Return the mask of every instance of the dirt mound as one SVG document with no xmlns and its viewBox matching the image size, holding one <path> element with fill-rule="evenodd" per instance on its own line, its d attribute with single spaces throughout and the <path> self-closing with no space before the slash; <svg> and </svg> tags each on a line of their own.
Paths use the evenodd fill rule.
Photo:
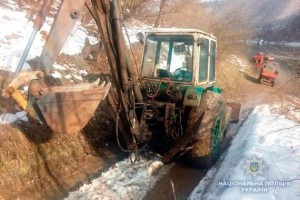
<svg viewBox="0 0 300 200">
<path fill-rule="evenodd" d="M 26 199 L 51 199 L 65 196 L 70 189 L 76 187 L 80 182 L 90 180 L 90 178 L 113 163 L 118 159 L 123 156 L 114 145 L 114 139 L 112 135 L 114 129 L 113 124 L 100 106 L 98 112 L 85 128 L 80 132 L 70 135 L 53 133 L 46 125 L 40 124 L 34 121 L 24 122 L 20 121 L 14 125 L 1 125 L 0 128 L 0 175 L 1 179 L 0 190 L 0 197 L 7 199 L 15 199 L 19 198 Z"/>
<path fill-rule="evenodd" d="M 0 186 L 0 198 L 9 199 L 50 199 L 63 197 L 80 183 L 88 181 L 94 176 L 113 164 L 118 160 L 125 156 L 120 151 L 115 144 L 114 133 L 115 128 L 111 118 L 106 114 L 108 113 L 105 102 L 102 102 L 94 115 L 84 129 L 77 133 L 71 135 L 54 133 L 45 124 L 41 124 L 29 117 L 29 121 L 25 121 L 18 120 L 12 125 L 0 125 L 0 174 L 1 179 Z M 60 82 L 65 85 L 83 82 L 90 82 L 101 76 L 102 80 L 105 79 L 105 75 L 109 76 L 109 69 L 106 57 L 103 51 L 99 51 L 92 59 L 85 59 L 80 55 L 70 56 L 61 54 L 57 62 L 62 65 L 68 64 L 69 69 L 60 71 L 63 77 L 72 74 L 71 79 L 61 79 Z M 7 113 L 16 113 L 20 110 L 12 99 L 6 99 L 0 96 L 0 114 Z M 87 71 L 82 80 L 77 78 L 82 74 L 76 74 L 79 70 Z"/>
</svg>

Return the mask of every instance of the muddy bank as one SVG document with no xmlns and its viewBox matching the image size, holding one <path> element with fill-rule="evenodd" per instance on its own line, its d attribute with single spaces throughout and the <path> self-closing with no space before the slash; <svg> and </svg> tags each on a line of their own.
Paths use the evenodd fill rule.
<svg viewBox="0 0 300 200">
<path fill-rule="evenodd" d="M 85 128 L 81 132 L 70 135 L 53 133 L 47 126 L 39 124 L 33 121 L 27 122 L 19 122 L 14 125 L 1 125 L 0 128 L 0 188 L 0 197 L 6 199 L 59 199 L 67 195 L 68 191 L 76 189 L 80 185 L 89 181 L 116 162 L 125 156 L 115 145 L 113 134 L 114 127 L 110 120 L 100 108 L 97 113 Z"/>
</svg>

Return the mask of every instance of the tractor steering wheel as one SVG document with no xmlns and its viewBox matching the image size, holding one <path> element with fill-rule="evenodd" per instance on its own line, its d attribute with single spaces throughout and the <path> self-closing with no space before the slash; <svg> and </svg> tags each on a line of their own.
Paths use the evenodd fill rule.
<svg viewBox="0 0 300 200">
<path fill-rule="evenodd" d="M 186 67 L 181 67 L 177 69 L 174 72 L 174 77 L 175 79 L 189 81 L 191 79 L 192 75 L 192 70 L 190 68 Z"/>
</svg>

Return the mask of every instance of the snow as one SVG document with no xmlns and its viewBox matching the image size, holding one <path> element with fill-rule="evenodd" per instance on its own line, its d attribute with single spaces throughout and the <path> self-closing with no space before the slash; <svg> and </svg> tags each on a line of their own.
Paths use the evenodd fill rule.
<svg viewBox="0 0 300 200">
<path fill-rule="evenodd" d="M 257 200 L 274 199 L 288 199 L 292 200 L 300 198 L 300 125 L 288 119 L 284 116 L 270 113 L 270 107 L 265 105 L 256 107 L 253 112 L 248 118 L 238 132 L 227 152 L 222 159 L 222 162 L 217 164 L 217 168 L 211 169 L 194 190 L 188 199 L 200 199 L 215 200 L 219 199 L 226 200 L 230 200 L 234 197 L 236 199 L 253 199 Z M 260 166 L 262 174 L 258 174 L 254 177 L 249 171 L 244 168 L 247 166 L 247 161 L 252 161 L 254 157 L 263 162 Z"/>
<path fill-rule="evenodd" d="M 23 111 L 21 111 L 14 114 L 10 113 L 5 113 L 0 115 L 0 124 L 10 124 L 15 122 L 19 120 L 26 121 L 28 121 L 28 119 L 25 112 Z"/>
<path fill-rule="evenodd" d="M 285 45 L 285 46 L 299 48 L 300 47 L 300 43 L 298 42 L 287 42 L 283 44 Z"/>
<path fill-rule="evenodd" d="M 5 28 L 0 28 L 0 38 L 1 46 L 0 59 L 1 57 L 0 64 L 0 69 L 11 71 L 15 71 L 17 65 L 22 53 L 26 46 L 27 41 L 31 35 L 32 29 L 32 23 L 27 20 L 25 16 L 25 13 L 17 11 L 10 10 L 5 8 L 0 8 L 0 26 Z M 32 48 L 28 57 L 29 59 L 33 58 L 38 55 L 41 50 L 39 43 L 40 43 L 40 38 L 38 34 L 37 40 L 33 43 Z M 28 65 L 23 68 L 29 68 Z"/>
<path fill-rule="evenodd" d="M 300 125 L 282 115 L 272 113 L 273 107 L 266 105 L 256 107 L 243 124 L 226 153 L 214 167 L 208 171 L 206 175 L 199 183 L 188 199 L 193 200 L 203 199 L 207 200 L 227 200 L 237 199 L 242 200 L 291 199 L 289 200 L 299 199 L 300 191 Z M 130 163 L 129 159 L 119 162 L 90 183 L 82 186 L 79 190 L 70 193 L 66 200 L 81 199 L 142 199 L 153 186 L 160 176 L 152 176 L 158 172 L 163 165 L 157 158 L 149 159 L 144 158 L 134 164 Z M 257 161 L 259 164 L 257 172 L 251 171 L 249 164 L 253 161 Z"/>
<path fill-rule="evenodd" d="M 259 46 L 267 45 L 282 46 L 282 45 L 284 46 L 296 48 L 300 48 L 300 42 L 298 41 L 293 42 L 281 41 L 266 41 L 261 39 L 259 40 L 246 40 L 245 42 L 250 45 L 254 46 L 255 45 L 261 45 Z"/>
<path fill-rule="evenodd" d="M 57 65 L 59 64 L 54 63 L 53 67 L 54 69 L 63 70 L 65 71 L 66 70 L 70 68 L 67 66 Z"/>
<path fill-rule="evenodd" d="M 62 78 L 61 72 L 60 74 L 58 71 L 54 71 L 51 75 L 53 77 L 58 79 Z"/>
<path fill-rule="evenodd" d="M 17 5 L 11 2 L 11 8 L 0 8 L 0 26 L 5 28 L 0 28 L 0 41 L 1 45 L 0 58 L 0 69 L 14 72 L 18 64 L 20 58 L 26 46 L 31 34 L 33 30 L 33 22 L 26 18 L 26 13 L 21 11 L 17 11 Z M 88 35 L 87 31 L 82 27 L 80 22 L 77 22 L 72 31 L 63 48 L 61 52 L 70 55 L 79 54 L 84 46 L 85 38 L 89 38 L 92 45 L 98 42 L 96 38 Z M 45 41 L 42 33 L 49 33 L 53 19 L 48 18 L 43 26 L 41 30 L 37 35 L 32 45 L 29 53 L 27 59 L 28 60 L 32 59 L 40 55 Z M 25 62 L 23 69 L 30 69 L 30 66 Z"/>
<path fill-rule="evenodd" d="M 90 184 L 85 184 L 78 190 L 70 193 L 66 199 L 66 200 L 95 199 L 109 200 L 116 199 L 142 199 L 145 195 L 157 181 L 159 176 L 155 176 L 163 165 L 156 157 L 150 159 L 142 157 L 140 160 L 135 162 L 136 163 L 131 163 L 130 159 L 126 159 L 123 161 L 119 162 L 114 166 L 105 172 L 104 172 L 97 178 L 93 180 Z"/>
<path fill-rule="evenodd" d="M 144 34 L 146 30 L 153 28 L 139 21 L 134 19 L 129 19 L 131 20 L 127 20 L 125 24 L 126 29 L 124 28 L 123 27 L 123 32 L 125 39 L 127 45 L 134 43 L 139 42 L 136 36 L 138 32 L 139 33 L 143 33 Z"/>
<path fill-rule="evenodd" d="M 9 8 L 0 8 L 0 26 L 5 28 L 0 28 L 0 41 L 1 45 L 0 58 L 0 69 L 2 70 L 14 72 L 16 68 L 33 30 L 33 22 L 26 18 L 26 13 L 21 11 L 17 11 L 17 4 L 13 1 L 9 1 Z M 82 24 L 78 21 L 75 25 L 63 48 L 61 52 L 70 55 L 74 55 L 80 53 L 85 43 L 85 39 L 88 38 L 91 44 L 96 44 L 99 40 L 93 36 L 89 36 L 87 30 L 80 25 Z M 37 35 L 32 45 L 29 53 L 27 57 L 27 60 L 33 59 L 41 54 L 43 46 L 45 42 L 43 35 L 45 33 L 49 33 L 53 19 L 48 17 L 46 21 L 41 30 Z M 136 20 L 132 19 L 125 24 L 129 27 L 123 30 L 127 43 L 132 43 L 137 42 L 135 35 L 139 32 L 143 32 L 150 27 Z M 23 69 L 24 70 L 30 69 L 30 66 L 25 62 Z M 59 67 L 55 62 L 54 67 Z"/>
<path fill-rule="evenodd" d="M 229 55 L 226 59 L 226 61 L 227 61 L 236 66 L 239 68 L 240 68 L 241 71 L 245 69 L 246 67 L 246 66 L 241 59 L 237 56 L 233 54 Z"/>
<path fill-rule="evenodd" d="M 75 25 L 61 52 L 66 54 L 71 55 L 79 54 L 82 50 L 84 46 L 85 42 L 85 39 L 88 38 L 91 44 L 95 44 L 98 42 L 97 38 L 93 37 L 88 35 L 87 31 L 82 27 L 80 22 L 78 21 Z"/>
</svg>

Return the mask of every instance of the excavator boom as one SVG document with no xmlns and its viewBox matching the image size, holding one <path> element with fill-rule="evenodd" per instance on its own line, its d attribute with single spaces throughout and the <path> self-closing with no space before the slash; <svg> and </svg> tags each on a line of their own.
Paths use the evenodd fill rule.
<svg viewBox="0 0 300 200">
<path fill-rule="evenodd" d="M 92 83 L 86 83 L 69 86 L 54 86 L 46 84 L 45 78 L 52 73 L 53 65 L 73 28 L 76 22 L 80 19 L 82 11 L 87 0 L 63 0 L 60 5 L 42 52 L 35 72 L 20 72 L 24 63 L 20 63 L 14 79 L 3 92 L 4 95 L 14 98 L 19 105 L 32 117 L 47 124 L 54 132 L 67 133 L 72 133 L 77 132 L 85 126 L 93 115 L 101 101 L 105 99 L 111 86 L 111 83 L 99 85 L 100 79 Z M 44 23 L 47 14 L 51 8 L 52 0 L 44 0 L 42 7 L 34 23 L 34 32 L 39 31 Z M 18 87 L 31 81 L 28 94 L 28 100 L 19 94 Z M 25 58 L 30 48 L 23 53 Z M 32 40 L 31 38 L 27 46 L 30 47 Z"/>
<path fill-rule="evenodd" d="M 135 102 L 140 102 L 142 98 L 137 76 L 131 65 L 124 38 L 122 31 L 121 16 L 118 2 L 115 0 L 91 0 L 93 10 L 89 9 L 97 23 L 102 42 L 106 51 L 109 63 L 111 68 L 112 80 L 115 86 L 115 90 L 110 92 L 111 83 L 99 85 L 99 80 L 93 83 L 87 83 L 68 86 L 53 86 L 48 84 L 45 80 L 53 71 L 53 65 L 78 19 L 80 19 L 84 6 L 88 6 L 85 0 L 63 0 L 60 5 L 42 52 L 35 72 L 31 72 L 19 73 L 20 68 L 14 81 L 4 90 L 12 97 L 34 118 L 47 124 L 54 132 L 69 133 L 77 132 L 85 126 L 93 115 L 99 103 L 109 95 L 108 102 L 109 109 L 118 126 L 121 133 L 127 144 L 127 148 L 131 151 L 137 149 L 137 143 L 136 138 L 140 138 L 140 134 L 141 130 L 135 112 Z M 35 31 L 40 30 L 51 7 L 52 0 L 44 0 L 42 8 L 36 19 L 34 26 Z M 16 89 L 21 85 L 30 81 L 28 99 L 23 99 Z"/>
<path fill-rule="evenodd" d="M 135 102 L 140 102 L 142 99 L 142 95 L 140 90 L 140 86 L 137 80 L 137 75 L 132 68 L 129 57 L 128 55 L 124 37 L 122 31 L 121 18 L 118 1 L 114 0 L 111 1 L 107 0 L 92 0 L 93 13 L 95 17 L 108 59 L 110 66 L 113 79 L 116 89 L 116 94 L 112 90 L 108 96 L 108 104 L 110 108 L 111 116 L 115 116 L 114 118 L 126 142 L 128 148 L 131 152 L 137 150 L 137 145 L 138 141 L 136 139 L 140 137 L 141 129 L 135 114 Z M 118 100 L 115 99 L 116 95 Z"/>
<path fill-rule="evenodd" d="M 85 5 L 86 0 L 63 0 L 58 10 L 57 14 L 53 23 L 42 52 L 40 58 L 40 66 L 37 68 L 42 71 L 47 75 L 52 72 L 53 64 L 58 56 L 65 43 L 71 32 L 76 22 L 80 19 L 82 11 Z"/>
</svg>

